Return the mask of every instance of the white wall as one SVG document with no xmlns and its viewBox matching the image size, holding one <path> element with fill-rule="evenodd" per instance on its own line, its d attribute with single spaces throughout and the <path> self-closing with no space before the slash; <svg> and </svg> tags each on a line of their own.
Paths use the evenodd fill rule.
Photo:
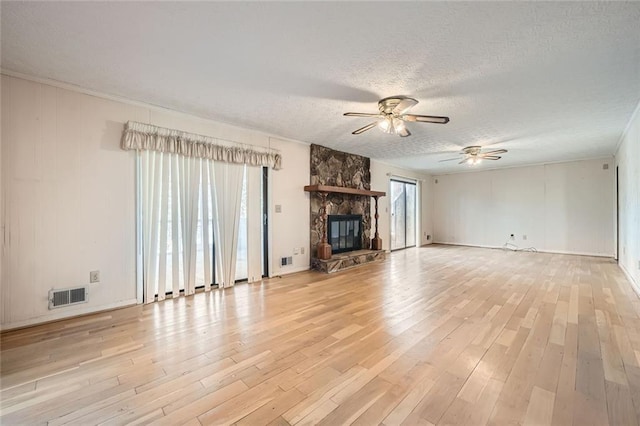
<svg viewBox="0 0 640 426">
<path fill-rule="evenodd" d="M 2 177 L 7 233 L 3 249 L 1 295 L 1 327 L 5 329 L 136 303 L 135 242 L 135 153 L 120 150 L 119 145 L 124 122 L 133 120 L 260 146 L 271 146 L 282 151 L 284 169 L 271 172 L 270 187 L 272 276 L 309 268 L 308 252 L 294 256 L 294 264 L 280 269 L 278 257 L 293 255 L 294 247 L 309 247 L 309 198 L 302 188 L 309 183 L 309 145 L 272 138 L 268 135 L 145 105 L 93 96 L 75 91 L 2 75 Z M 48 311 L 49 289 L 89 285 L 89 303 Z M 101 283 L 88 284 L 90 270 L 101 270 Z M 282 205 L 282 213 L 274 213 L 275 204 Z"/>
<path fill-rule="evenodd" d="M 639 105 L 628 126 L 616 154 L 616 164 L 618 168 L 619 214 L 619 230 L 620 234 L 619 245 L 619 265 L 635 287 L 636 291 L 640 294 L 640 105 Z"/>
<path fill-rule="evenodd" d="M 420 205 L 419 239 L 420 245 L 429 244 L 434 240 L 427 240 L 427 235 L 433 236 L 433 225 L 432 216 L 433 212 L 432 193 L 433 188 L 431 176 L 395 167 L 375 160 L 371 160 L 371 189 L 377 191 L 385 191 L 387 196 L 379 198 L 379 234 L 383 241 L 383 250 L 390 250 L 390 180 L 393 176 L 409 178 L 417 180 L 420 188 L 418 201 Z M 372 220 L 375 213 L 373 200 L 372 198 L 371 209 Z M 371 234 L 373 238 L 374 231 L 372 222 L 372 229 Z"/>
<path fill-rule="evenodd" d="M 53 319 L 91 310 L 103 309 L 135 302 L 135 232 L 134 153 L 119 151 L 118 146 L 123 122 L 127 120 L 147 120 L 143 109 L 19 79 L 2 76 L 2 125 L 3 163 L 6 215 L 6 234 L 3 263 L 3 310 L 2 327 L 27 324 L 35 320 Z M 48 311 L 48 291 L 53 288 L 64 288 L 88 284 L 90 270 L 101 270 L 101 284 L 90 285 L 89 304 Z"/>
<path fill-rule="evenodd" d="M 520 247 L 534 247 L 539 251 L 610 256 L 614 253 L 613 225 L 614 221 L 613 181 L 614 161 L 610 158 L 476 172 L 468 172 L 434 177 L 434 218 L 435 242 L 492 247 L 501 247 L 509 238 L 510 234 L 515 234 L 515 241 L 510 241 Z M 609 164 L 608 170 L 603 170 L 603 164 Z"/>
<path fill-rule="evenodd" d="M 281 150 L 283 157 L 283 169 L 279 171 L 272 171 L 270 177 L 271 190 L 270 195 L 271 200 L 270 209 L 270 237 L 272 258 L 271 276 L 280 275 L 309 269 L 310 263 L 310 255 L 309 251 L 310 241 L 310 202 L 309 193 L 303 190 L 304 185 L 309 185 L 310 175 L 310 145 L 295 144 L 276 138 L 271 138 L 271 146 Z M 293 265 L 281 266 L 280 258 L 292 256 Z M 281 213 L 276 212 L 276 205 L 280 206 Z"/>
</svg>

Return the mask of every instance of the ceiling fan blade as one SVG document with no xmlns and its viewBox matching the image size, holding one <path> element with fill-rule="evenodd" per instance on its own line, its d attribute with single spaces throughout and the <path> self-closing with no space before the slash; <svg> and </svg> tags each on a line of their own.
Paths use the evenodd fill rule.
<svg viewBox="0 0 640 426">
<path fill-rule="evenodd" d="M 344 116 L 363 117 L 378 117 L 381 115 L 378 113 L 362 113 L 352 112 L 348 112 L 343 114 Z"/>
<path fill-rule="evenodd" d="M 420 115 L 410 114 L 406 114 L 399 117 L 405 121 L 418 122 L 425 122 L 430 123 L 445 124 L 449 122 L 449 118 L 442 116 L 432 116 Z"/>
<path fill-rule="evenodd" d="M 374 127 L 379 123 L 376 121 L 356 130 L 352 132 L 352 134 L 357 135 L 362 133 Z"/>
<path fill-rule="evenodd" d="M 500 154 L 508 152 L 506 149 L 499 149 L 497 150 L 489 151 L 481 153 L 484 155 L 496 154 Z"/>
<path fill-rule="evenodd" d="M 502 158 L 499 156 L 494 156 L 480 155 L 479 158 L 490 160 L 498 160 Z"/>
<path fill-rule="evenodd" d="M 411 135 L 411 132 L 405 127 L 403 127 L 402 130 L 397 133 L 400 137 L 407 137 Z"/>
<path fill-rule="evenodd" d="M 410 109 L 417 104 L 418 104 L 418 100 L 411 98 L 404 98 L 393 108 L 392 113 L 397 115 L 401 115 L 405 113 Z"/>
<path fill-rule="evenodd" d="M 451 158 L 447 159 L 439 160 L 439 162 L 444 162 L 458 160 L 461 158 L 459 157 L 455 157 L 457 158 Z"/>
</svg>

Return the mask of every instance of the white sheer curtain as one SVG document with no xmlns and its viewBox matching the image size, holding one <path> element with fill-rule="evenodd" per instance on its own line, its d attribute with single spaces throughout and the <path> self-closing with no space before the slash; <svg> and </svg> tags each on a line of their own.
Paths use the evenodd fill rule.
<svg viewBox="0 0 640 426">
<path fill-rule="evenodd" d="M 240 164 L 214 162 L 210 160 L 154 151 L 141 151 L 141 184 L 142 202 L 144 303 L 164 299 L 167 292 L 171 292 L 173 297 L 179 296 L 182 289 L 185 295 L 194 294 L 196 286 L 204 286 L 205 291 L 211 290 L 211 284 L 216 283 L 221 287 L 233 286 L 236 278 L 236 263 L 243 179 L 245 166 Z M 252 177 L 260 167 L 249 167 Z M 214 262 L 217 277 L 212 276 Z M 212 252 L 215 246 L 215 258 Z M 255 246 L 251 251 L 255 253 Z"/>
<path fill-rule="evenodd" d="M 152 302 L 156 293 L 159 300 L 164 300 L 166 292 L 171 292 L 173 297 L 177 297 L 183 289 L 185 294 L 194 294 L 197 280 L 209 291 L 211 284 L 211 234 L 206 219 L 214 209 L 207 193 L 201 191 L 208 180 L 207 172 L 210 162 L 199 159 L 152 151 L 141 151 L 143 245 L 144 249 L 143 260 L 144 303 Z M 205 252 L 203 256 L 198 257 L 199 250 Z"/>
<path fill-rule="evenodd" d="M 244 165 L 228 163 L 215 163 L 215 184 L 211 186 L 215 191 L 218 209 L 216 240 L 219 241 L 216 257 L 220 259 L 221 268 L 218 278 L 220 287 L 229 287 L 234 285 L 236 277 L 236 263 L 238 244 L 238 235 L 240 220 L 240 214 L 243 178 L 244 178 Z"/>
</svg>

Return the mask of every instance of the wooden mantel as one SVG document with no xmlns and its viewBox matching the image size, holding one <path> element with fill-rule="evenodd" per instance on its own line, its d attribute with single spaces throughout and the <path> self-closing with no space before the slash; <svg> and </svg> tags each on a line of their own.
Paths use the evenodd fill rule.
<svg viewBox="0 0 640 426">
<path fill-rule="evenodd" d="M 354 195 L 358 195 L 376 197 L 381 197 L 387 194 L 384 192 L 378 191 L 374 191 L 359 189 L 343 187 L 330 186 L 324 185 L 308 185 L 304 187 L 304 191 L 311 192 L 336 193 Z"/>
<path fill-rule="evenodd" d="M 322 185 L 308 185 L 304 187 L 304 191 L 309 192 L 314 192 L 319 193 L 321 200 L 322 233 L 321 240 L 318 244 L 317 251 L 317 259 L 327 260 L 331 258 L 331 246 L 327 241 L 326 223 L 327 221 L 327 195 L 333 193 L 361 196 L 369 196 L 374 198 L 375 204 L 375 232 L 374 237 L 371 242 L 371 248 L 374 250 L 382 250 L 382 242 L 378 232 L 378 198 L 386 195 L 386 193 L 381 191 L 374 191 L 352 188 L 332 186 Z"/>
</svg>

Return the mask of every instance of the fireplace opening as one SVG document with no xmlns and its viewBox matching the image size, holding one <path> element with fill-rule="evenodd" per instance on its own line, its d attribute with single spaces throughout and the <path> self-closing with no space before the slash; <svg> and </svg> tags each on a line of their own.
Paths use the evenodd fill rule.
<svg viewBox="0 0 640 426">
<path fill-rule="evenodd" d="M 339 253 L 362 249 L 362 215 L 328 215 L 327 239 L 332 248 L 332 253 Z"/>
</svg>

